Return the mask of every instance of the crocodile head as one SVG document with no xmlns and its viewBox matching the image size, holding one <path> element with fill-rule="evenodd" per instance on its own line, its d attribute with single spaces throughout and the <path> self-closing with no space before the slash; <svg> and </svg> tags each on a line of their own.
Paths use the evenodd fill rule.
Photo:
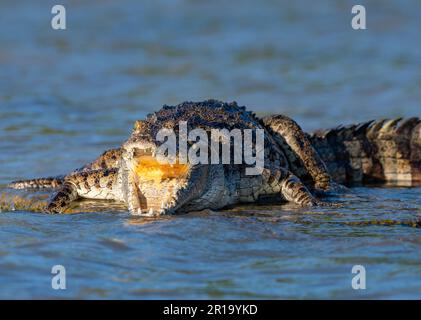
<svg viewBox="0 0 421 320">
<path fill-rule="evenodd" d="M 223 164 L 181 164 L 182 161 L 173 163 L 163 163 L 161 157 L 161 145 L 168 141 L 169 137 L 162 139 L 163 128 L 174 132 L 176 143 L 171 153 L 176 156 L 180 154 L 179 150 L 181 138 L 188 143 L 193 150 L 196 145 L 189 139 L 185 139 L 196 129 L 202 129 L 209 135 L 213 129 L 237 130 L 262 128 L 257 118 L 243 107 L 239 107 L 235 102 L 229 103 L 213 100 L 208 100 L 201 102 L 184 102 L 175 106 L 164 106 L 158 111 L 147 116 L 145 120 L 136 122 L 134 130 L 132 134 L 123 146 L 122 168 L 123 195 L 131 212 L 145 214 L 170 213 L 178 210 L 182 211 L 199 210 L 204 206 L 208 208 L 219 208 L 230 200 L 225 198 Z M 229 144 L 230 138 L 220 143 Z M 211 148 L 208 142 L 207 148 Z"/>
<path fill-rule="evenodd" d="M 135 214 L 151 216 L 173 213 L 180 208 L 190 200 L 198 196 L 204 188 L 203 183 L 205 183 L 206 170 L 205 166 L 186 164 L 182 164 L 177 161 L 169 161 L 159 156 L 158 149 L 162 142 L 156 141 L 153 130 L 147 130 L 143 121 L 137 121 L 133 132 L 131 136 L 123 145 L 122 179 L 124 196 L 131 213 Z"/>
</svg>

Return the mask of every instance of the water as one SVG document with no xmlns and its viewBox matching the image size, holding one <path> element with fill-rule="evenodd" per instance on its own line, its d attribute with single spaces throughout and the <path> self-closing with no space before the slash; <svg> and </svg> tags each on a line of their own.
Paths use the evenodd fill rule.
<svg viewBox="0 0 421 320">
<path fill-rule="evenodd" d="M 368 30 L 355 32 L 350 27 L 352 1 L 317 1 L 317 6 L 306 1 L 225 2 L 221 1 L 157 1 L 146 3 L 135 1 L 61 1 L 67 8 L 67 31 L 53 31 L 50 27 L 52 1 L 3 1 L 0 5 L 0 185 L 18 179 L 66 173 L 91 160 L 108 148 L 118 146 L 128 135 L 134 121 L 165 104 L 212 98 L 238 102 L 262 114 L 281 112 L 293 117 L 307 130 L 382 117 L 419 116 L 421 73 L 421 5 L 417 0 L 396 2 L 366 1 Z M 390 188 L 366 186 L 352 188 L 349 194 L 332 199 L 343 203 L 340 209 L 299 209 L 291 205 L 265 207 L 245 206 L 222 212 L 204 212 L 152 221 L 131 217 L 124 211 L 104 204 L 103 212 L 52 216 L 24 211 L 0 212 L 0 298 L 373 298 L 421 298 L 421 233 L 415 225 L 421 218 L 420 188 Z M 51 290 L 51 266 L 64 264 L 67 274 L 67 290 Z M 351 268 L 358 264 L 365 265 L 367 273 L 367 290 L 353 290 Z M 360 224 L 363 220 L 387 224 Z"/>
</svg>

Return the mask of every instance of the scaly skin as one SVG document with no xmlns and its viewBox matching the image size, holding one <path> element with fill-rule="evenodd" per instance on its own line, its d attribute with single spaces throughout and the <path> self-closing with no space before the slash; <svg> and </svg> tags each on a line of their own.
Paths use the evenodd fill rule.
<svg viewBox="0 0 421 320">
<path fill-rule="evenodd" d="M 390 182 L 407 185 L 421 181 L 421 119 L 415 118 L 371 121 L 345 127 L 339 127 L 335 129 L 319 131 L 309 136 L 309 139 L 326 165 L 334 180 L 340 183 L 365 182 Z"/>
<path fill-rule="evenodd" d="M 421 181 L 421 127 L 419 118 L 412 118 L 405 121 L 373 122 L 325 131 L 317 132 L 311 135 L 305 134 L 295 121 L 285 116 L 277 115 L 260 119 L 235 103 L 225 103 L 213 100 L 201 102 L 186 102 L 174 107 L 166 106 L 141 121 L 137 121 L 133 132 L 129 138 L 120 148 L 107 151 L 93 162 L 65 176 L 14 182 L 10 186 L 15 188 L 38 187 L 60 187 L 45 210 L 51 213 L 64 212 L 77 198 L 112 199 L 125 202 L 132 214 L 155 215 L 206 209 L 218 209 L 239 203 L 254 202 L 262 198 L 289 201 L 305 206 L 323 204 L 312 195 L 312 191 L 334 191 L 340 189 L 339 183 L 376 179 L 381 181 L 398 180 Z M 260 175 L 245 175 L 246 165 L 238 164 L 181 165 L 159 164 L 156 159 L 156 151 L 161 143 L 156 140 L 157 132 L 163 128 L 173 128 L 177 135 L 179 121 L 187 121 L 189 133 L 194 128 L 202 128 L 208 132 L 212 129 L 261 129 L 265 130 L 264 151 L 264 169 Z"/>
</svg>

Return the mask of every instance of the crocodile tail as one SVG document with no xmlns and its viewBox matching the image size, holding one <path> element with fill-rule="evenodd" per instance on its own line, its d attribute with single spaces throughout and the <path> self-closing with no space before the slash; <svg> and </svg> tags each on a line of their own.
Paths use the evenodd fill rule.
<svg viewBox="0 0 421 320">
<path fill-rule="evenodd" d="M 64 176 L 56 176 L 58 177 L 38 178 L 36 179 L 22 180 L 11 182 L 7 187 L 14 189 L 31 189 L 52 188 L 56 188 L 62 185 L 64 180 Z"/>
<path fill-rule="evenodd" d="M 404 119 L 400 118 L 391 120 L 370 121 L 358 124 L 343 127 L 341 126 L 334 129 L 317 131 L 309 136 L 311 142 L 327 166 L 329 172 L 335 180 L 341 183 L 364 182 L 390 182 L 410 185 L 421 180 L 421 120 L 416 117 Z"/>
</svg>

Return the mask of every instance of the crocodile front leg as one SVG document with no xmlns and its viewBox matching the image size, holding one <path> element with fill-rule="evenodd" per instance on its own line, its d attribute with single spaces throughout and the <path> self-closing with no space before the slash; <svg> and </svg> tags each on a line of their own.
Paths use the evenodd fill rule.
<svg viewBox="0 0 421 320">
<path fill-rule="evenodd" d="M 72 174 L 66 177 L 64 183 L 50 201 L 45 210 L 48 213 L 63 213 L 73 202 L 79 198 L 98 199 L 122 200 L 119 195 L 118 180 L 118 169 L 114 168 L 113 169 L 95 170 Z"/>
<path fill-rule="evenodd" d="M 266 183 L 265 189 L 270 191 L 268 193 L 275 193 L 280 192 L 284 199 L 288 201 L 293 202 L 302 206 L 314 206 L 322 203 L 313 197 L 313 196 L 305 186 L 300 180 L 300 179 L 287 170 L 280 168 L 278 169 L 264 169 L 262 174 L 264 179 L 264 183 Z"/>
<path fill-rule="evenodd" d="M 45 212 L 50 213 L 61 213 L 65 211 L 71 204 L 74 201 L 78 198 L 77 190 L 74 184 L 69 182 L 65 182 L 60 188 L 57 192 L 52 198 L 45 209 Z"/>
<path fill-rule="evenodd" d="M 314 183 L 316 189 L 329 190 L 333 184 L 331 177 L 325 165 L 298 124 L 294 120 L 282 115 L 273 115 L 262 119 L 264 124 L 270 131 L 274 133 L 275 139 L 282 147 L 286 143 L 292 151 L 293 155 L 291 152 L 285 152 L 293 171 L 301 177 L 305 176 L 308 171 Z"/>
</svg>

